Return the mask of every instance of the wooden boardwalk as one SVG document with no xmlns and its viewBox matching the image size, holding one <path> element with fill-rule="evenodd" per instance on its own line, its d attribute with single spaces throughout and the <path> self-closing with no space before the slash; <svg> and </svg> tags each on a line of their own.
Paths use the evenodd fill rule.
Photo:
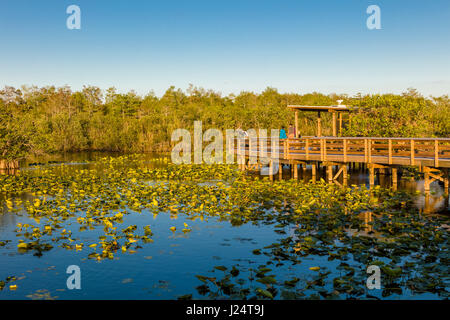
<svg viewBox="0 0 450 320">
<path fill-rule="evenodd" d="M 390 171 L 394 183 L 397 184 L 397 168 L 404 166 L 414 166 L 424 173 L 425 181 L 425 190 L 429 190 L 429 186 L 433 181 L 438 180 L 443 182 L 446 190 L 448 189 L 449 180 L 448 176 L 450 165 L 450 138 L 392 138 L 370 137 L 303 137 L 299 138 L 276 140 L 266 139 L 263 143 L 255 139 L 236 141 L 235 153 L 237 153 L 241 169 L 249 169 L 257 167 L 263 162 L 268 164 L 272 171 L 272 164 L 275 159 L 284 164 L 291 164 L 295 178 L 297 174 L 298 166 L 312 165 L 313 177 L 318 165 L 326 166 L 328 181 L 336 180 L 342 175 L 345 184 L 348 173 L 347 166 L 358 163 L 367 167 L 369 171 L 370 184 L 373 184 L 375 171 Z M 339 167 L 338 171 L 333 174 L 333 167 Z"/>
</svg>

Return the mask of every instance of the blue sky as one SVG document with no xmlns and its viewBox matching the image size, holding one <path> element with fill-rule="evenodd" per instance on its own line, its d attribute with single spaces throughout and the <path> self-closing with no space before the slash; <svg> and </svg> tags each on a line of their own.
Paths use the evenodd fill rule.
<svg viewBox="0 0 450 320">
<path fill-rule="evenodd" d="M 68 85 L 77 90 L 84 85 L 95 85 L 105 89 L 113 85 L 121 92 L 133 89 L 142 95 L 152 90 L 159 96 L 171 85 L 186 89 L 190 83 L 227 94 L 246 90 L 259 92 L 268 86 L 276 87 L 280 92 L 367 93 L 403 92 L 410 86 L 427 95 L 450 94 L 450 0 L 425 1 L 405 0 L 378 1 L 350 0 L 267 1 L 263 0 L 154 1 L 46 0 L 42 1 L 2 0 L 0 4 L 0 86 L 44 85 Z M 76 3 L 81 9 L 81 30 L 69 30 L 66 26 L 66 7 Z M 381 30 L 368 30 L 366 8 L 373 3 L 381 8 Z"/>
</svg>

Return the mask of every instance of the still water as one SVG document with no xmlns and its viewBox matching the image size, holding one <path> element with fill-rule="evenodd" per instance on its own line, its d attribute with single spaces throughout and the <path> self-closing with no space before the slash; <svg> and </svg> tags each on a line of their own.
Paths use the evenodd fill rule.
<svg viewBox="0 0 450 320">
<path fill-rule="evenodd" d="M 8 212 L 0 195 L 0 203 L 5 208 L 4 213 L 0 215 L 0 241 L 12 240 L 0 249 L 0 280 L 4 280 L 11 276 L 15 277 L 16 289 L 10 290 L 8 282 L 0 293 L 0 299 L 174 299 L 190 293 L 194 299 L 204 299 L 208 296 L 201 295 L 196 288 L 203 284 L 195 275 L 214 276 L 220 279 L 221 271 L 214 266 L 224 266 L 230 270 L 233 265 L 241 268 L 240 276 L 249 276 L 251 269 L 266 264 L 268 257 L 254 252 L 280 240 L 280 234 L 274 227 L 273 223 L 248 223 L 233 226 L 229 221 L 222 221 L 213 217 L 203 221 L 197 220 L 193 221 L 181 213 L 176 219 L 168 213 L 155 216 L 147 210 L 140 212 L 130 210 L 126 218 L 126 225 L 136 225 L 140 228 L 146 225 L 151 225 L 154 234 L 152 243 L 146 244 L 132 254 L 117 255 L 111 260 L 96 261 L 87 258 L 83 251 L 69 251 L 57 246 L 39 256 L 18 252 L 15 228 L 18 223 L 24 224 L 33 222 L 27 215 Z M 448 197 L 440 184 L 433 184 L 431 194 L 423 195 L 423 181 L 403 179 L 399 181 L 398 189 L 413 193 L 416 207 L 423 213 L 436 213 L 446 216 L 449 212 Z M 329 261 L 326 257 L 318 255 L 310 255 L 297 265 L 279 264 L 272 272 L 282 279 L 298 278 L 306 282 L 314 278 L 317 273 L 309 268 L 319 265 L 325 265 L 330 272 L 340 274 L 338 260 Z M 95 160 L 107 154 L 101 153 L 91 153 L 59 156 L 51 158 L 31 160 L 24 164 L 23 170 L 34 170 L 38 167 L 46 167 L 59 166 L 59 162 L 64 162 L 66 166 L 90 168 L 91 164 L 85 162 Z M 439 295 L 428 292 L 413 294 L 405 288 L 399 293 L 395 293 L 385 296 L 380 290 L 370 291 L 370 296 L 388 299 L 443 299 Z M 69 276 L 66 271 L 69 265 L 78 265 L 81 271 L 81 290 L 69 290 L 66 283 Z M 368 176 L 363 172 L 350 172 L 349 184 L 368 184 Z M 87 243 L 95 239 L 97 235 L 95 230 L 91 232 L 77 232 L 75 236 Z M 188 224 L 192 231 L 188 233 L 172 232 L 170 228 L 175 227 L 179 230 L 183 229 L 184 222 Z M 299 179 L 307 181 L 310 176 L 310 172 L 300 170 Z M 380 175 L 379 182 L 383 187 L 388 187 L 389 180 Z M 164 166 L 164 162 L 153 162 L 150 166 Z M 289 178 L 290 170 L 285 170 L 283 179 Z M 74 221 L 69 219 L 66 223 L 70 226 Z M 165 155 L 146 155 L 158 158 Z M 30 195 L 23 194 L 19 196 L 25 199 Z M 290 233 L 289 227 L 285 232 Z M 347 298 L 343 295 L 338 298 Z"/>
</svg>

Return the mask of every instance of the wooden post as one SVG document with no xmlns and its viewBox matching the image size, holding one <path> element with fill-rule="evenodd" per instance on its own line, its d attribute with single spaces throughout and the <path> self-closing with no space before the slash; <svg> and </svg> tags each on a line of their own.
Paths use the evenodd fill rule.
<svg viewBox="0 0 450 320">
<path fill-rule="evenodd" d="M 348 184 L 348 177 L 347 164 L 344 164 L 342 168 L 343 168 L 343 173 L 342 171 L 343 177 L 343 182 L 344 186 L 347 186 Z"/>
<path fill-rule="evenodd" d="M 397 168 L 392 167 L 394 168 L 390 169 L 392 170 L 392 185 L 394 190 L 397 190 L 398 179 Z"/>
<path fill-rule="evenodd" d="M 415 160 L 414 155 L 415 151 L 414 150 L 415 146 L 414 141 L 412 138 L 410 141 L 411 157 L 411 165 L 414 166 L 415 164 Z"/>
<path fill-rule="evenodd" d="M 391 166 L 392 162 L 392 140 L 390 139 L 388 139 L 388 147 L 389 145 L 388 150 L 389 148 L 388 152 L 389 156 L 387 157 L 389 157 L 388 162 Z"/>
<path fill-rule="evenodd" d="M 298 110 L 296 110 L 295 113 L 295 136 L 296 138 L 299 137 L 298 126 Z"/>
<path fill-rule="evenodd" d="M 333 179 L 333 169 L 332 171 L 333 166 L 331 165 L 327 165 L 327 170 L 328 182 L 331 183 L 332 183 Z"/>
<path fill-rule="evenodd" d="M 306 139 L 305 146 L 306 156 L 306 160 L 309 160 L 310 156 L 309 155 L 309 139 Z"/>
<path fill-rule="evenodd" d="M 336 123 L 336 112 L 332 112 L 332 124 L 333 136 L 335 137 L 337 136 Z"/>
<path fill-rule="evenodd" d="M 366 139 L 364 139 L 364 160 L 366 164 L 368 161 L 368 140 Z"/>
<path fill-rule="evenodd" d="M 373 186 L 374 185 L 375 175 L 375 169 L 373 165 L 370 165 L 369 168 L 369 182 L 370 186 Z"/>
<path fill-rule="evenodd" d="M 279 164 L 279 179 L 282 180 L 283 165 L 279 160 L 278 166 Z"/>
<path fill-rule="evenodd" d="M 439 142 L 440 141 L 436 140 L 434 142 L 434 163 L 436 168 L 439 167 Z"/>
<path fill-rule="evenodd" d="M 323 139 L 318 140 L 320 141 L 320 151 L 321 161 L 324 161 L 324 150 L 323 143 Z"/>
<path fill-rule="evenodd" d="M 347 162 L 347 139 L 343 139 L 343 148 L 344 162 Z"/>
<path fill-rule="evenodd" d="M 339 112 L 339 136 L 342 136 L 342 120 L 343 122 L 342 116 L 342 112 Z"/>
<path fill-rule="evenodd" d="M 316 180 L 316 163 L 312 163 L 312 179 L 314 183 Z"/>
<path fill-rule="evenodd" d="M 368 141 L 368 162 L 371 163 L 372 163 L 372 141 L 370 138 Z"/>
<path fill-rule="evenodd" d="M 320 137 L 322 136 L 321 129 L 321 113 L 319 110 L 318 114 L 317 125 L 317 136 Z"/>
<path fill-rule="evenodd" d="M 431 183 L 429 174 L 428 170 L 425 170 L 424 177 L 424 191 L 426 192 L 430 191 L 430 185 Z"/>
<path fill-rule="evenodd" d="M 293 166 L 294 173 L 293 177 L 294 179 L 298 179 L 298 165 L 295 161 L 293 164 L 294 168 Z"/>
<path fill-rule="evenodd" d="M 323 152 L 324 160 L 322 161 L 326 161 L 327 157 L 327 143 L 326 139 L 323 139 Z"/>
<path fill-rule="evenodd" d="M 290 155 L 290 149 L 289 140 L 290 142 L 289 137 L 286 141 L 286 152 L 285 159 L 289 159 Z"/>
<path fill-rule="evenodd" d="M 424 213 L 429 213 L 433 210 L 432 209 L 430 205 L 430 194 L 429 192 L 425 192 L 424 207 Z"/>
</svg>

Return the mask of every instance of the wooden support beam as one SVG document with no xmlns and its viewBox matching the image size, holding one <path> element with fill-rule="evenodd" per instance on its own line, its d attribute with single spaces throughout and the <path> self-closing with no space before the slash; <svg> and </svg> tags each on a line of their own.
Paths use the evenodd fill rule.
<svg viewBox="0 0 450 320">
<path fill-rule="evenodd" d="M 396 191 L 397 188 L 398 178 L 398 173 L 397 168 L 394 167 L 390 170 L 392 170 L 392 184 Z"/>
<path fill-rule="evenodd" d="M 243 158 L 240 163 L 239 166 L 241 171 L 245 171 L 246 167 L 245 160 L 245 158 Z"/>
<path fill-rule="evenodd" d="M 312 163 L 312 181 L 315 182 L 316 182 L 316 172 L 317 166 L 316 168 L 316 163 Z"/>
<path fill-rule="evenodd" d="M 298 165 L 295 161 L 293 164 L 294 168 L 293 166 L 294 173 L 293 177 L 294 179 L 298 179 Z"/>
<path fill-rule="evenodd" d="M 279 179 L 282 180 L 283 166 L 283 165 L 280 161 L 279 164 L 279 171 L 278 169 L 279 173 Z"/>
<path fill-rule="evenodd" d="M 429 173 L 427 170 L 424 174 L 424 191 L 426 192 L 430 191 L 430 185 L 431 183 Z"/>
<path fill-rule="evenodd" d="M 327 165 L 327 174 L 328 182 L 331 183 L 333 182 L 333 169 L 332 171 L 333 166 L 331 165 Z"/>
<path fill-rule="evenodd" d="M 374 166 L 370 165 L 372 166 L 369 166 L 369 182 L 370 186 L 373 186 L 374 185 L 375 177 L 375 170 Z"/>
<path fill-rule="evenodd" d="M 371 166 L 376 169 L 388 169 L 389 167 L 390 166 L 386 166 L 381 164 L 374 163 L 372 163 L 368 165 Z"/>
<path fill-rule="evenodd" d="M 414 139 L 412 139 L 410 140 L 410 144 L 411 156 L 410 154 L 411 161 L 411 165 L 414 166 L 415 164 L 415 146 Z"/>
<path fill-rule="evenodd" d="M 299 137 L 298 124 L 298 110 L 296 110 L 295 113 L 295 136 L 296 138 Z"/>
<path fill-rule="evenodd" d="M 339 176 L 343 171 L 343 167 L 341 165 L 341 167 L 336 173 L 333 178 L 333 180 L 337 180 Z"/>
<path fill-rule="evenodd" d="M 422 172 L 423 170 L 424 176 L 424 189 L 426 192 L 430 191 L 432 181 L 440 181 L 444 183 L 444 191 L 447 195 L 448 193 L 449 181 L 448 173 L 448 169 L 440 169 L 427 167 L 423 167 Z"/>
<path fill-rule="evenodd" d="M 342 125 L 343 123 L 342 112 L 339 112 L 339 136 L 342 136 Z"/>
<path fill-rule="evenodd" d="M 347 166 L 345 163 L 342 167 L 343 173 L 342 171 L 343 177 L 343 182 L 344 186 L 347 186 L 348 184 L 348 175 Z"/>
</svg>

